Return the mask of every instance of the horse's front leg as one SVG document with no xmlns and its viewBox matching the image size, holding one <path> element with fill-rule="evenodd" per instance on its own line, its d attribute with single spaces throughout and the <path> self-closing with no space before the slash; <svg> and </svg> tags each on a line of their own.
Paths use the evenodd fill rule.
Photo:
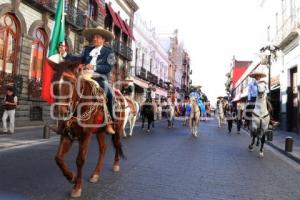
<svg viewBox="0 0 300 200">
<path fill-rule="evenodd" d="M 133 129 L 135 125 L 137 117 L 137 115 L 133 116 L 132 116 L 130 120 L 130 131 L 129 136 L 132 136 L 133 132 Z"/>
<path fill-rule="evenodd" d="M 75 173 L 72 173 L 69 169 L 67 165 L 64 160 L 65 155 L 68 153 L 72 145 L 72 141 L 67 137 L 62 135 L 61 138 L 59 147 L 55 157 L 55 160 L 57 164 L 62 171 L 63 174 L 67 179 L 69 181 L 72 183 L 74 182 L 76 177 Z"/>
<path fill-rule="evenodd" d="M 259 156 L 260 157 L 262 158 L 264 156 L 263 151 L 263 149 L 265 141 L 265 133 L 263 133 L 263 136 L 261 138 L 261 144 Z"/>
<path fill-rule="evenodd" d="M 101 172 L 103 168 L 104 161 L 106 149 L 106 145 L 105 134 L 101 133 L 97 133 L 97 139 L 99 150 L 98 160 L 95 168 L 89 180 L 91 183 L 95 183 L 98 182 L 100 175 Z"/>
<path fill-rule="evenodd" d="M 248 147 L 250 151 L 253 151 L 253 146 L 255 142 L 255 137 L 256 137 L 251 130 L 251 135 L 252 141 L 250 145 Z"/>
<path fill-rule="evenodd" d="M 82 136 L 79 140 L 79 149 L 76 161 L 77 169 L 77 175 L 74 186 L 71 193 L 71 197 L 74 198 L 79 197 L 81 196 L 82 188 L 82 178 L 83 174 L 82 170 L 86 159 L 88 147 L 91 139 L 91 133 L 89 132 L 84 132 L 83 131 Z"/>
<path fill-rule="evenodd" d="M 148 127 L 147 132 L 149 133 L 150 132 L 150 128 L 152 121 L 148 115 L 147 119 L 148 121 Z"/>
<path fill-rule="evenodd" d="M 142 129 L 144 129 L 144 126 L 145 118 L 142 114 Z"/>
<path fill-rule="evenodd" d="M 113 144 L 115 149 L 115 156 L 114 160 L 113 169 L 112 167 L 113 172 L 119 172 L 120 170 L 120 158 L 125 158 L 125 156 L 123 152 L 121 141 L 121 132 L 117 131 L 114 135 L 112 135 Z"/>
</svg>

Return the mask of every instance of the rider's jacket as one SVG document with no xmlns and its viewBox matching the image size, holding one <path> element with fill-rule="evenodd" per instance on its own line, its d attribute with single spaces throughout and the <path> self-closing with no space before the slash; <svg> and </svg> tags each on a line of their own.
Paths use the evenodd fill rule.
<svg viewBox="0 0 300 200">
<path fill-rule="evenodd" d="M 252 97 L 257 97 L 257 84 L 255 80 L 253 80 L 253 81 L 249 83 L 248 88 L 248 101 L 250 101 Z"/>
<path fill-rule="evenodd" d="M 112 69 L 112 65 L 115 63 L 115 59 L 114 54 L 111 48 L 104 46 L 102 46 L 100 50 L 98 57 L 97 55 L 96 63 L 95 72 L 100 74 L 107 78 L 107 76 L 111 70 Z M 72 55 L 68 55 L 64 58 L 67 60 L 76 60 L 80 59 L 82 64 L 90 64 L 92 60 L 93 56 L 92 57 L 91 52 L 95 47 L 93 46 L 88 46 L 84 48 L 81 54 L 82 55 L 76 56 Z"/>
</svg>

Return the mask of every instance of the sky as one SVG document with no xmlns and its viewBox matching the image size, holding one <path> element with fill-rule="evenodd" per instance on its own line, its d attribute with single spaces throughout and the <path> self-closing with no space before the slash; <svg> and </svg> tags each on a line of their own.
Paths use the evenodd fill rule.
<svg viewBox="0 0 300 200">
<path fill-rule="evenodd" d="M 135 0 L 140 9 L 138 11 L 142 18 L 148 22 L 151 21 L 151 25 L 156 28 L 156 33 L 161 34 L 171 33 L 178 28 L 179 36 L 179 40 L 183 42 L 185 48 L 190 55 L 191 61 L 191 68 L 193 72 L 191 77 L 193 84 L 201 85 L 203 90 L 207 95 L 211 102 L 216 102 L 216 97 L 222 95 L 226 95 L 224 85 L 226 81 L 225 74 L 230 71 L 230 64 L 234 55 L 237 60 L 252 60 L 258 56 L 260 47 L 266 44 L 267 35 L 266 31 L 268 27 L 265 27 L 261 18 L 262 11 L 260 7 L 260 0 L 211 0 L 207 1 L 193 0 Z"/>
</svg>

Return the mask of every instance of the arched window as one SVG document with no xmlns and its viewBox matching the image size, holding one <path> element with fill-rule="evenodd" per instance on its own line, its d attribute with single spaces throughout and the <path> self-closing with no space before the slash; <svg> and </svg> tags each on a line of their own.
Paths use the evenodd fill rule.
<svg viewBox="0 0 300 200">
<path fill-rule="evenodd" d="M 4 72 L 8 73 L 15 74 L 16 70 L 17 59 L 17 55 L 19 36 L 19 24 L 16 18 L 11 14 L 8 13 L 0 17 L 0 72 Z"/>
<path fill-rule="evenodd" d="M 43 29 L 39 28 L 37 28 L 33 33 L 34 40 L 32 46 L 31 58 L 30 69 L 30 78 L 35 78 L 33 79 L 41 80 L 42 69 L 44 62 L 47 50 L 48 38 L 46 33 Z"/>
</svg>

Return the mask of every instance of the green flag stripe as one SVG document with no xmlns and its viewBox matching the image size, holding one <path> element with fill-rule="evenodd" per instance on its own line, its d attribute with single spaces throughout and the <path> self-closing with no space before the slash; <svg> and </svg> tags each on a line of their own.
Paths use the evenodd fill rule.
<svg viewBox="0 0 300 200">
<path fill-rule="evenodd" d="M 64 0 L 59 0 L 58 3 L 56 11 L 55 18 L 54 27 L 51 34 L 51 38 L 49 46 L 49 51 L 48 56 L 51 56 L 58 53 L 57 51 L 57 47 L 60 42 L 64 42 L 65 36 L 65 30 L 64 11 Z"/>
</svg>

